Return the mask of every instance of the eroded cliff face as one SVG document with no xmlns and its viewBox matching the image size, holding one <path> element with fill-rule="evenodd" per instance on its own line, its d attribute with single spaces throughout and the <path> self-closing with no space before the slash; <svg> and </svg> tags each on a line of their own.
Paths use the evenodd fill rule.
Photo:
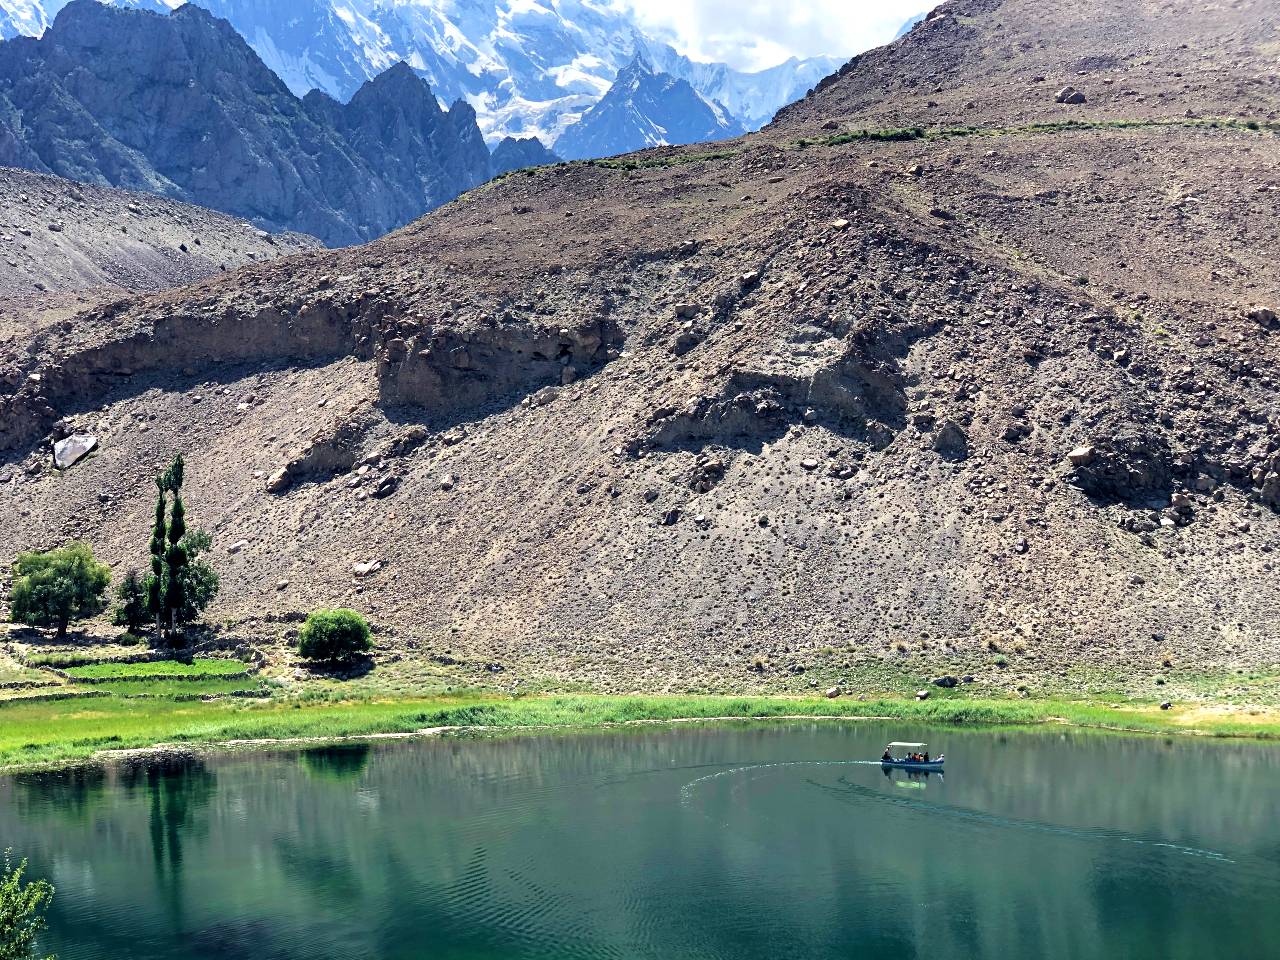
<svg viewBox="0 0 1280 960">
<path fill-rule="evenodd" d="M 471 108 L 462 102 L 443 112 L 426 84 L 402 63 L 364 85 L 346 105 L 318 95 L 299 101 L 226 22 L 189 3 L 168 16 L 113 8 L 90 0 L 76 0 L 63 9 L 42 39 L 18 38 L 0 44 L 0 165 L 18 166 L 92 183 L 154 192 L 246 218 L 268 229 L 300 231 L 338 246 L 370 240 L 404 224 L 490 178 L 489 156 Z"/>
<path fill-rule="evenodd" d="M 136 477 L 180 448 L 188 456 L 190 497 L 220 542 L 248 544 L 223 560 L 224 590 L 215 617 L 269 637 L 272 620 L 323 604 L 359 605 L 384 626 L 396 655 L 506 666 L 513 674 L 627 689 L 791 687 L 876 661 L 969 674 L 1008 688 L 1072 679 L 1081 668 L 1141 669 L 1170 660 L 1223 669 L 1273 662 L 1280 653 L 1276 553 L 1280 546 L 1280 332 L 1276 328 L 1280 140 L 1270 119 L 1209 124 L 1184 116 L 1186 97 L 1230 83 L 1253 114 L 1277 110 L 1263 56 L 1237 55 L 1224 82 L 1221 58 L 1191 54 L 1200 36 L 1267 51 L 1275 26 L 1250 7 L 1202 15 L 1134 6 L 1128 32 L 1090 0 L 1052 14 L 1102 26 L 1064 32 L 1056 49 L 1039 4 L 983 1 L 945 7 L 957 27 L 917 27 L 905 76 L 938 87 L 927 46 L 955 29 L 993 37 L 1084 89 L 1144 89 L 1142 123 L 1113 124 L 1114 103 L 1092 117 L 999 64 L 1003 98 L 984 115 L 986 73 L 947 66 L 948 103 L 973 88 L 970 130 L 869 138 L 846 83 L 871 84 L 856 65 L 798 112 L 719 156 L 664 149 L 615 163 L 561 167 L 506 178 L 371 246 L 248 269 L 181 291 L 122 304 L 5 348 L 0 477 L 12 516 L 0 532 L 3 552 L 83 534 L 119 563 L 145 545 L 149 491 Z M 101 449 L 55 479 L 48 442 L 61 431 L 95 432 Z M 1127 67 L 1079 65 L 1102 29 Z M 1155 43 L 1178 59 L 1172 74 L 1141 52 Z M 1153 119 L 1154 103 L 1170 97 L 1179 113 Z M 1016 95 L 1020 120 L 1001 127 Z"/>
</svg>

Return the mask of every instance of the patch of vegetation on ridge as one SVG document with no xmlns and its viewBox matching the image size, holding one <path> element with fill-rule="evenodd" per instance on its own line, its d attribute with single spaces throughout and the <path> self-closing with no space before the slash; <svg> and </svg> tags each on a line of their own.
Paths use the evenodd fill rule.
<svg viewBox="0 0 1280 960">
<path fill-rule="evenodd" d="M 729 159 L 739 155 L 737 150 L 722 150 L 697 153 L 684 153 L 658 157 L 641 157 L 633 155 L 587 160 L 586 165 L 608 169 L 630 171 L 672 167 L 687 164 Z"/>
<path fill-rule="evenodd" d="M 971 137 L 993 137 L 1100 129 L 1145 129 L 1167 127 L 1247 130 L 1254 132 L 1280 132 L 1280 122 L 1270 121 L 1242 120 L 1234 118 L 1154 118 L 1150 119 L 1112 119 L 1051 121 L 1001 127 L 966 126 L 937 128 L 911 127 L 849 130 L 824 138 L 799 140 L 794 144 L 801 149 L 811 146 L 837 146 L 865 142 L 895 142 L 943 140 Z"/>
</svg>

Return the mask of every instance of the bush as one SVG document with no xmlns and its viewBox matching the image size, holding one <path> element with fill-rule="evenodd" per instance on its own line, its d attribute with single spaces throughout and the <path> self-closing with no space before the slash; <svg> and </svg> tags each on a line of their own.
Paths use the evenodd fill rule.
<svg viewBox="0 0 1280 960">
<path fill-rule="evenodd" d="M 311 612 L 300 631 L 298 649 L 300 655 L 306 659 L 331 662 L 346 659 L 355 654 L 365 652 L 372 648 L 369 623 L 361 614 L 349 609 L 322 609 Z"/>
<path fill-rule="evenodd" d="M 53 888 L 44 880 L 23 883 L 26 860 L 13 867 L 6 850 L 0 875 L 0 960 L 28 960 L 35 957 L 36 939 L 45 927 L 43 913 L 53 896 Z"/>
<path fill-rule="evenodd" d="M 148 608 L 148 593 L 146 585 L 137 570 L 129 570 L 116 592 L 117 605 L 114 611 L 113 622 L 118 626 L 124 627 L 132 634 L 141 633 L 150 619 Z"/>
<path fill-rule="evenodd" d="M 71 621 L 89 618 L 100 612 L 103 606 L 103 597 L 111 578 L 109 567 L 96 561 L 89 546 L 83 543 L 73 542 L 61 548 L 42 553 L 34 552 L 19 554 L 13 568 L 14 580 L 11 595 L 11 616 L 13 621 L 37 627 L 56 627 L 59 637 L 64 636 Z"/>
</svg>

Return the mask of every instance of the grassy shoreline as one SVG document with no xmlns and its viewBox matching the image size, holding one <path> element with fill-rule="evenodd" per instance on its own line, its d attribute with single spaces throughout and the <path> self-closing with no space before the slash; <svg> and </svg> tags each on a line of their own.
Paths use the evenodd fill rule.
<svg viewBox="0 0 1280 960">
<path fill-rule="evenodd" d="M 187 702 L 108 699 L 24 703 L 12 700 L 0 706 L 0 773 L 93 760 L 99 753 L 143 749 L 164 744 L 203 749 L 233 742 L 243 746 L 259 740 L 267 744 L 412 734 L 434 729 L 473 730 L 581 729 L 623 724 L 704 720 L 831 719 L 888 719 L 936 725 L 1025 726 L 1053 723 L 1133 733 L 1190 735 L 1280 740 L 1280 711 L 1264 708 L 1246 710 L 1187 704 L 1164 712 L 1153 704 L 1045 699 L 989 700 L 938 697 L 923 701 L 901 698 L 855 700 L 769 696 L 646 696 L 552 695 L 511 698 L 468 694 L 453 696 L 305 703 L 297 701 L 235 702 L 224 700 Z"/>
</svg>

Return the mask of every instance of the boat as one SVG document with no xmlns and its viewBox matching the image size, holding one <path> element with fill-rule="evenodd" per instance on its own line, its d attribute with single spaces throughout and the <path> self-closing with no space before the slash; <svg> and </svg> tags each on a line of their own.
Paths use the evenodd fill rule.
<svg viewBox="0 0 1280 960">
<path fill-rule="evenodd" d="M 909 759 L 912 753 L 923 754 L 928 744 L 915 742 L 896 742 L 889 743 L 886 749 L 891 755 L 893 759 L 880 759 L 883 767 L 898 767 L 911 770 L 943 771 L 945 755 L 940 755 L 936 758 L 925 761 Z M 895 755 L 898 748 L 907 751 L 906 756 L 900 757 Z"/>
</svg>

